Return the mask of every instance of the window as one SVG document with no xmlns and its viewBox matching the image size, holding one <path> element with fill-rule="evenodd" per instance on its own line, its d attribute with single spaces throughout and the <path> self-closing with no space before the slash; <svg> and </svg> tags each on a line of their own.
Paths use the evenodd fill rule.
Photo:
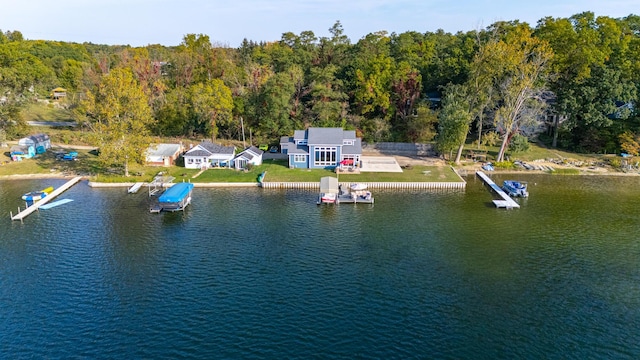
<svg viewBox="0 0 640 360">
<path fill-rule="evenodd" d="M 354 145 L 354 141 L 352 140 L 343 140 L 343 145 Z"/>
<path fill-rule="evenodd" d="M 314 150 L 314 166 L 335 166 L 337 162 L 337 147 L 316 147 Z"/>
<path fill-rule="evenodd" d="M 302 162 L 306 162 L 306 155 L 302 154 L 295 154 L 294 157 L 294 162 L 298 163 Z"/>
</svg>

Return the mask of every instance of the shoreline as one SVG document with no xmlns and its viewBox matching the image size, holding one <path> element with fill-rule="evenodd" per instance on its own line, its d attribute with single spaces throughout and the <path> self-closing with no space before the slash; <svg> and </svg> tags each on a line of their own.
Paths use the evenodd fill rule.
<svg viewBox="0 0 640 360">
<path fill-rule="evenodd" d="M 629 177 L 640 176 L 639 172 L 630 172 L 628 173 L 605 170 L 599 171 L 578 169 L 579 173 L 575 174 L 560 174 L 554 175 L 552 172 L 539 170 L 503 170 L 485 171 L 479 167 L 453 167 L 456 172 L 462 177 L 475 175 L 475 171 L 483 171 L 488 174 L 505 174 L 509 175 L 530 174 L 560 176 L 612 176 Z M 22 174 L 0 175 L 0 181 L 9 180 L 67 179 L 80 176 L 85 180 L 89 180 L 89 186 L 94 187 L 120 187 L 131 186 L 138 181 L 126 182 L 96 182 L 91 180 L 91 176 L 76 174 L 62 173 L 54 173 L 50 174 Z M 240 183 L 224 182 L 212 182 L 210 183 L 193 183 L 195 187 L 259 187 L 258 183 L 250 183 L 244 182 Z M 568 169 L 576 169 L 574 168 L 565 168 Z"/>
</svg>

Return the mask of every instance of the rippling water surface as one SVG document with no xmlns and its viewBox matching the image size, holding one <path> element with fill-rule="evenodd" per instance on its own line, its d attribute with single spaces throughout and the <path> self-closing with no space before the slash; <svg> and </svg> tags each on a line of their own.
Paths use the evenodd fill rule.
<svg viewBox="0 0 640 360">
<path fill-rule="evenodd" d="M 195 189 L 193 204 L 185 213 L 149 214 L 147 193 L 128 195 L 124 189 L 92 189 L 82 182 L 60 196 L 75 201 L 30 215 L 23 223 L 9 221 L 9 212 L 23 205 L 19 195 L 48 185 L 60 186 L 63 180 L 0 181 L 0 358 L 339 358 L 640 358 L 640 180 L 631 178 L 528 176 L 531 197 L 521 201 L 522 209 L 508 211 L 492 208 L 490 191 L 472 177 L 465 192 L 411 192 L 375 191 L 376 205 L 315 206 L 316 194 L 310 191 L 245 189 Z"/>
</svg>

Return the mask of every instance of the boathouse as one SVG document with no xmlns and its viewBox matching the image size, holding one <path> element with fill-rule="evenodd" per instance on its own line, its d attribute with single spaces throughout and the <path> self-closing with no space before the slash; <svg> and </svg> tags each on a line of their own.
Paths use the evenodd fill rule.
<svg viewBox="0 0 640 360">
<path fill-rule="evenodd" d="M 362 154 L 362 145 L 361 138 L 356 137 L 355 130 L 344 130 L 341 128 L 309 128 L 305 130 L 296 130 L 292 137 L 282 137 L 280 143 L 282 153 L 288 155 L 288 163 L 290 168 L 329 169 L 335 169 L 340 163 L 344 164 L 348 163 L 356 166 L 360 163 Z"/>
</svg>

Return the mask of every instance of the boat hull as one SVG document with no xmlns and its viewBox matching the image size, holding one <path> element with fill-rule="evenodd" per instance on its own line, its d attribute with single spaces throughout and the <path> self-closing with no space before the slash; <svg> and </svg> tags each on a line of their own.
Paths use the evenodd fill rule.
<svg viewBox="0 0 640 360">
<path fill-rule="evenodd" d="M 503 189 L 509 196 L 514 197 L 528 197 L 527 184 L 524 182 L 515 181 L 511 180 L 505 180 L 503 183 Z"/>
</svg>

